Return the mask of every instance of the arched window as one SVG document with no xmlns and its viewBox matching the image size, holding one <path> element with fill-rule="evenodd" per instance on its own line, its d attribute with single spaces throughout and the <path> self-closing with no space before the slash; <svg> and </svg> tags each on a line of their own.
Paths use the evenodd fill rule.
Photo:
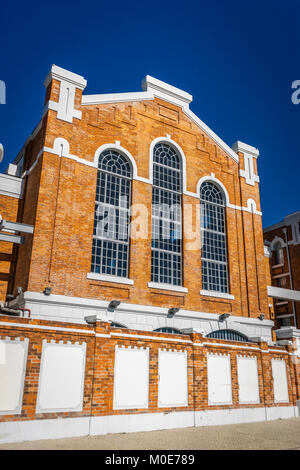
<svg viewBox="0 0 300 470">
<path fill-rule="evenodd" d="M 131 192 L 131 188 L 132 170 L 131 165 L 123 155 L 114 150 L 104 150 L 99 157 L 97 180 L 94 225 L 93 240 L 92 263 L 91 271 L 95 273 L 110 275 L 121 277 L 128 277 L 129 251 L 129 216 Z"/>
<path fill-rule="evenodd" d="M 280 241 L 276 241 L 273 246 L 274 256 L 274 265 L 284 264 L 283 263 L 283 251 L 282 246 Z"/>
<path fill-rule="evenodd" d="M 247 342 L 248 340 L 247 336 L 243 335 L 243 334 L 231 329 L 224 329 L 220 330 L 217 330 L 212 332 L 207 335 L 208 338 L 212 338 L 228 340 L 233 341 Z"/>
<path fill-rule="evenodd" d="M 201 214 L 201 246 L 202 250 L 201 254 L 202 264 L 202 289 L 205 290 L 223 293 L 228 293 L 229 289 L 228 284 L 227 245 L 226 232 L 225 198 L 221 189 L 216 185 L 210 181 L 206 181 L 201 185 L 200 192 Z"/>
<path fill-rule="evenodd" d="M 162 142 L 155 145 L 153 152 L 153 179 L 152 202 L 152 235 L 151 268 L 151 282 L 164 283 L 176 286 L 182 286 L 182 217 L 181 213 L 182 197 L 182 185 L 181 158 L 172 146 Z"/>
<path fill-rule="evenodd" d="M 126 326 L 117 322 L 111 322 L 110 326 L 112 327 L 110 328 L 118 328 L 129 329 Z"/>
<path fill-rule="evenodd" d="M 175 328 L 169 327 L 160 327 L 162 328 L 155 329 L 154 332 L 160 332 L 172 334 L 181 334 L 183 333 L 179 330 Z"/>
</svg>

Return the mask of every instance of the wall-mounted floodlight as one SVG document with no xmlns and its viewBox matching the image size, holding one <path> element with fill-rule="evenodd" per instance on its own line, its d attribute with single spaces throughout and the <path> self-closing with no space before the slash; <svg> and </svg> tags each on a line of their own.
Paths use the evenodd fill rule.
<svg viewBox="0 0 300 470">
<path fill-rule="evenodd" d="M 173 318 L 175 315 L 180 309 L 178 308 L 170 308 L 168 311 L 167 318 Z"/>
<path fill-rule="evenodd" d="M 51 288 L 50 287 L 46 287 L 43 292 L 45 295 L 50 296 L 51 292 Z"/>
<path fill-rule="evenodd" d="M 109 312 L 114 312 L 116 308 L 120 305 L 121 302 L 117 300 L 111 300 L 109 304 L 107 310 Z"/>
<path fill-rule="evenodd" d="M 96 323 L 97 319 L 97 315 L 92 315 L 84 317 L 84 320 L 87 322 L 85 323 L 92 324 Z"/>
<path fill-rule="evenodd" d="M 262 313 L 261 315 L 259 315 L 258 319 L 259 317 L 259 320 L 263 321 L 265 317 L 264 313 L 263 315 Z"/>
<path fill-rule="evenodd" d="M 219 317 L 219 322 L 223 322 L 228 318 L 230 317 L 230 314 L 221 314 Z"/>
<path fill-rule="evenodd" d="M 17 287 L 17 294 L 20 295 L 23 293 L 23 288 L 21 287 Z"/>
</svg>

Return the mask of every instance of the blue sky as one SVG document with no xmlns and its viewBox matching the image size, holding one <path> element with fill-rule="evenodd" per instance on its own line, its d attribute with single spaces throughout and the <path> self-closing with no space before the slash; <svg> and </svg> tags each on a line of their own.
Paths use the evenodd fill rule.
<svg viewBox="0 0 300 470">
<path fill-rule="evenodd" d="M 299 134 L 300 128 L 300 105 L 291 104 L 292 82 L 300 78 L 299 50 L 300 0 L 245 1 L 227 0 L 202 0 L 134 2 L 105 2 L 101 1 L 67 2 L 53 0 L 49 2 L 28 2 L 17 5 L 13 2 L 2 2 L 0 19 L 1 55 L 0 79 L 5 81 L 7 89 L 7 105 L 0 105 L 0 141 L 5 147 L 5 157 L 0 167 L 2 173 L 13 159 L 40 118 L 45 96 L 43 81 L 53 63 L 82 75 L 88 80 L 86 94 L 140 91 L 142 78 L 148 74 L 191 93 L 194 98 L 191 109 L 229 145 L 240 140 L 259 148 L 261 154 L 258 161 L 264 226 L 280 221 L 287 214 L 300 210 L 299 180 L 300 162 Z"/>
</svg>

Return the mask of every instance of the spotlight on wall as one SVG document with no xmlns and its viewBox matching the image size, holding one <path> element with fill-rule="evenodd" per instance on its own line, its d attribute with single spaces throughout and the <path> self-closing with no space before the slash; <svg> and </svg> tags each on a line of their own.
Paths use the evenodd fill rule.
<svg viewBox="0 0 300 470">
<path fill-rule="evenodd" d="M 97 319 L 97 315 L 92 315 L 84 317 L 84 320 L 87 322 L 85 323 L 92 324 L 96 323 Z"/>
<path fill-rule="evenodd" d="M 19 295 L 23 293 L 23 288 L 21 287 L 17 287 L 17 294 Z"/>
<path fill-rule="evenodd" d="M 45 295 L 49 296 L 51 293 L 51 288 L 50 287 L 46 287 L 43 292 Z"/>
<path fill-rule="evenodd" d="M 114 312 L 116 308 L 120 305 L 121 302 L 117 300 L 114 300 L 110 301 L 110 302 L 108 306 L 107 311 L 112 312 Z"/>
<path fill-rule="evenodd" d="M 230 317 L 230 314 L 221 314 L 219 317 L 219 322 L 223 322 L 228 318 Z"/>
<path fill-rule="evenodd" d="M 261 315 L 259 315 L 258 319 L 259 317 L 259 320 L 263 321 L 265 317 L 264 313 L 263 315 L 262 313 Z"/>
<path fill-rule="evenodd" d="M 175 315 L 180 309 L 178 308 L 170 308 L 168 311 L 167 318 L 173 318 Z"/>
</svg>

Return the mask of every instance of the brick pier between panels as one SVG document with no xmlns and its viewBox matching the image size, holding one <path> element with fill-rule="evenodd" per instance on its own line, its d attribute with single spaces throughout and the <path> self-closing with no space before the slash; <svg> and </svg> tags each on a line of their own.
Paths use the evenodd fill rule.
<svg viewBox="0 0 300 470">
<path fill-rule="evenodd" d="M 241 342 L 220 340 L 205 337 L 198 333 L 181 335 L 113 328 L 108 322 L 98 321 L 93 325 L 73 324 L 7 316 L 1 315 L 0 320 L 0 443 L 29 440 L 140 431 L 269 420 L 299 416 L 297 404 L 300 397 L 300 370 L 296 347 L 293 343 L 271 346 L 264 342 Z"/>
</svg>

